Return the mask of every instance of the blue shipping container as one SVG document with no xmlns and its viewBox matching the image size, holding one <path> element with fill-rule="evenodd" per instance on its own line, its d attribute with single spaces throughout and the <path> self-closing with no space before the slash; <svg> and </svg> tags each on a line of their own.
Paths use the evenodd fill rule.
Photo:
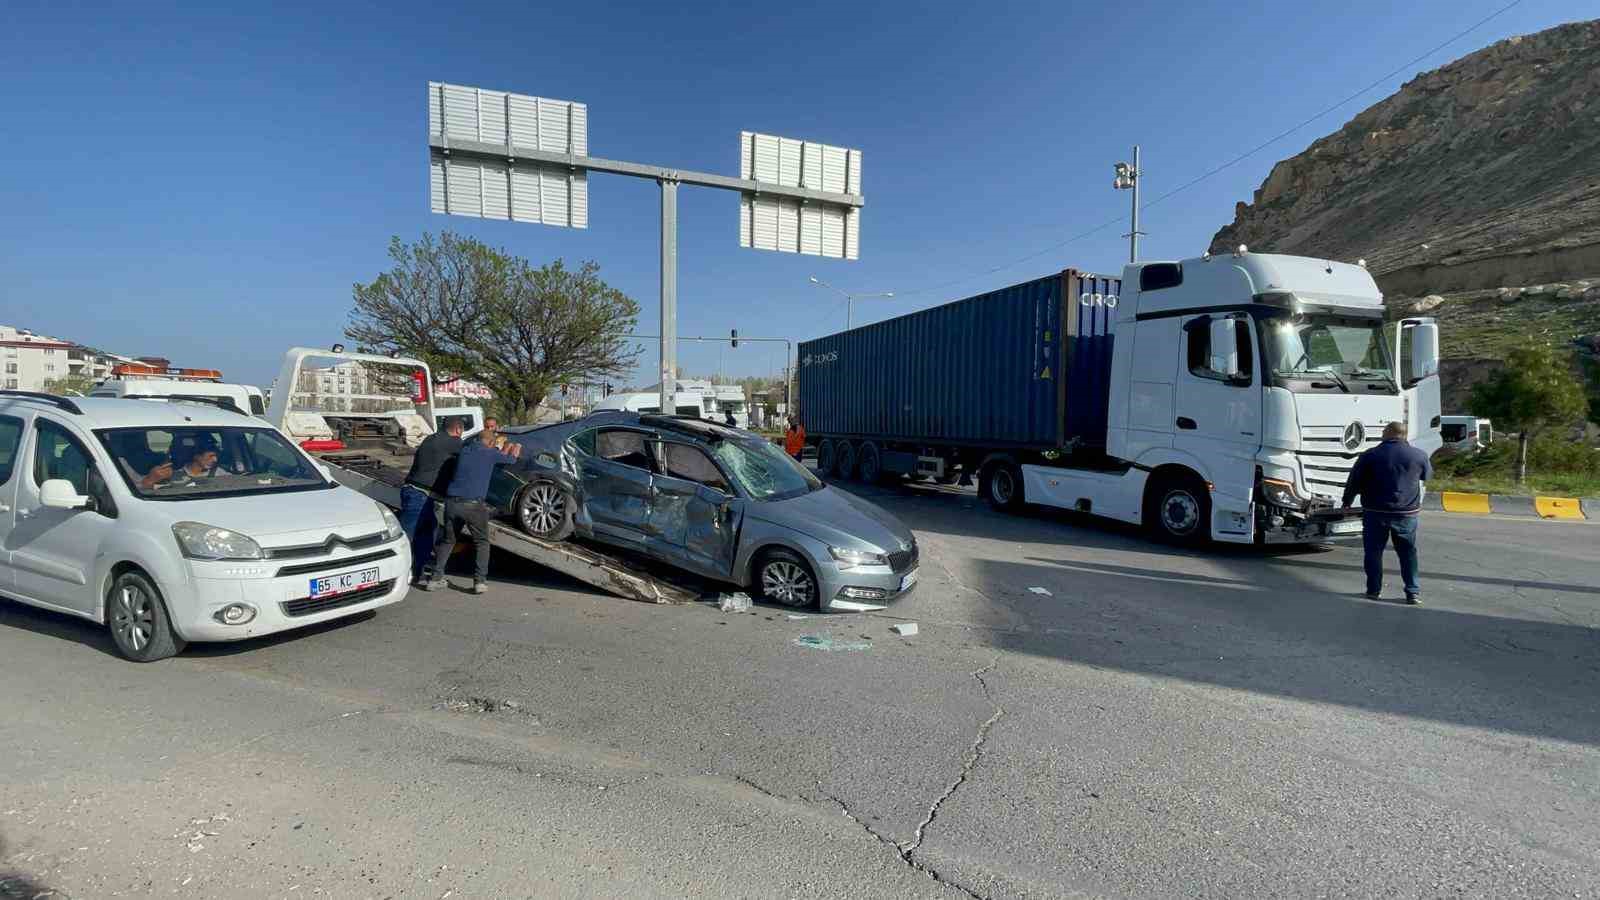
<svg viewBox="0 0 1600 900">
<path fill-rule="evenodd" d="M 933 444 L 1036 448 L 1103 447 L 1105 438 L 1115 310 L 1121 280 L 1069 271 L 802 343 L 798 353 L 799 412 L 810 435 Z"/>
</svg>

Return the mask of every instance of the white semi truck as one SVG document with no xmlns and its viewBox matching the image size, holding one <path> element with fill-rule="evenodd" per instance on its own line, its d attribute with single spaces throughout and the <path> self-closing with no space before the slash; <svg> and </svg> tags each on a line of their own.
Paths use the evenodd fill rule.
<svg viewBox="0 0 1600 900">
<path fill-rule="evenodd" d="M 1348 472 L 1359 454 L 1377 443 L 1388 421 L 1406 422 L 1412 443 L 1431 454 L 1441 446 L 1437 324 L 1430 318 L 1409 318 L 1385 324 L 1383 297 L 1365 265 L 1250 252 L 1242 246 L 1233 253 L 1128 265 L 1119 280 L 1074 270 L 804 343 L 800 349 L 800 412 L 824 473 L 845 477 L 926 476 L 953 481 L 957 472 L 978 475 L 980 493 L 997 509 L 1033 504 L 1086 512 L 1148 527 L 1169 540 L 1233 542 L 1316 542 L 1361 534 L 1360 512 L 1339 507 Z"/>
</svg>

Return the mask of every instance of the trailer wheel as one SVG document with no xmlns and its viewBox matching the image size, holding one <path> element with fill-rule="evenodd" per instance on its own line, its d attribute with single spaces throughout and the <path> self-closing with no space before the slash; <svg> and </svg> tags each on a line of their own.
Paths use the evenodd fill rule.
<svg viewBox="0 0 1600 900">
<path fill-rule="evenodd" d="M 532 482 L 517 495 L 515 506 L 517 524 L 526 533 L 534 537 L 551 541 L 561 541 L 573 534 L 573 500 L 557 483 L 546 480 Z"/>
<path fill-rule="evenodd" d="M 1208 488 L 1198 477 L 1187 474 L 1174 474 L 1160 477 L 1146 490 L 1144 517 L 1145 525 L 1160 539 L 1179 544 L 1199 544 L 1210 538 L 1211 503 Z"/>
<path fill-rule="evenodd" d="M 817 447 L 817 469 L 819 474 L 830 476 L 835 473 L 836 460 L 836 445 L 832 439 L 824 439 Z"/>
<path fill-rule="evenodd" d="M 1003 460 L 988 465 L 981 473 L 979 491 L 991 507 L 997 510 L 1011 512 L 1018 510 L 1023 506 L 1024 494 L 1020 469 L 1014 464 Z"/>
<path fill-rule="evenodd" d="M 842 479 L 853 479 L 857 473 L 857 457 L 856 448 L 848 441 L 838 441 L 836 452 L 835 474 Z"/>
<path fill-rule="evenodd" d="M 869 441 L 861 443 L 858 464 L 859 477 L 863 482 L 872 483 L 877 483 L 883 476 L 880 453 L 875 443 Z"/>
</svg>

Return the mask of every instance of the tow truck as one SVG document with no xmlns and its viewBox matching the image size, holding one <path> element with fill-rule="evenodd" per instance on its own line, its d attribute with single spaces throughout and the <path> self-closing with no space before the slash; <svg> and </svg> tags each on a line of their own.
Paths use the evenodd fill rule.
<svg viewBox="0 0 1600 900">
<path fill-rule="evenodd" d="M 453 409 L 433 407 L 433 372 L 424 361 L 412 358 L 347 351 L 338 343 L 331 349 L 295 347 L 286 352 L 267 410 L 266 419 L 319 461 L 333 479 L 390 507 L 399 509 L 401 488 L 416 448 Z M 613 595 L 649 603 L 687 603 L 699 600 L 701 592 L 690 578 L 581 543 L 543 541 L 497 521 L 490 525 L 491 545 L 513 555 L 564 574 Z M 315 390 L 317 370 L 355 361 L 369 374 L 363 394 L 322 395 Z"/>
</svg>

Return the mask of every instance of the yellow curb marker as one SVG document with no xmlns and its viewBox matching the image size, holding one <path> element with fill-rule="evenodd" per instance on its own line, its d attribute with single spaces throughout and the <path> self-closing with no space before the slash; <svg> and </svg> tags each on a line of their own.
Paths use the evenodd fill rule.
<svg viewBox="0 0 1600 900">
<path fill-rule="evenodd" d="M 1488 494 L 1455 492 L 1446 491 L 1441 493 L 1441 502 L 1445 511 L 1460 513 L 1487 514 L 1491 512 Z"/>
<path fill-rule="evenodd" d="M 1537 496 L 1535 500 L 1535 509 L 1542 518 L 1570 519 L 1584 519 L 1580 501 L 1575 498 Z"/>
</svg>

